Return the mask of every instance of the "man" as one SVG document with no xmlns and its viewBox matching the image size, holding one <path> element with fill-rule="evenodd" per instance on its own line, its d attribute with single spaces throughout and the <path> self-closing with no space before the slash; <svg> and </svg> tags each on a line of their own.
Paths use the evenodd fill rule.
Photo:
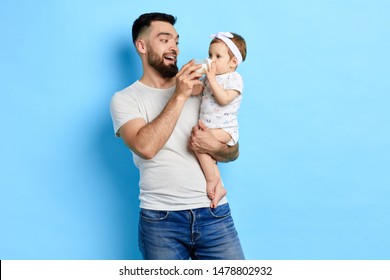
<svg viewBox="0 0 390 280">
<path fill-rule="evenodd" d="M 201 83 L 199 79 L 201 75 L 195 71 L 201 67 L 190 61 L 178 72 L 177 62 L 179 37 L 174 27 L 176 20 L 173 16 L 161 13 L 142 14 L 134 23 L 132 30 L 133 42 L 142 61 L 143 73 L 141 79 L 114 95 L 111 101 L 111 111 L 116 135 L 122 138 L 125 143 L 132 151 L 135 164 L 140 171 L 140 201 L 139 242 L 140 251 L 145 259 L 245 259 L 230 213 L 230 209 L 225 197 L 215 209 L 210 208 L 210 201 L 206 193 L 206 181 L 194 152 L 208 153 L 218 161 L 230 161 L 238 158 L 238 146 L 229 147 L 217 141 L 202 123 L 197 124 L 199 113 L 200 97 L 191 95 L 193 88 Z"/>
</svg>

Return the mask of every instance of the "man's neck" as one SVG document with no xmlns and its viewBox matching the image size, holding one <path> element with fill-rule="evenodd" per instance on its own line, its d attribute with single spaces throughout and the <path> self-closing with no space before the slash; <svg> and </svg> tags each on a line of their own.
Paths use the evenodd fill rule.
<svg viewBox="0 0 390 280">
<path fill-rule="evenodd" d="M 175 77 L 171 78 L 165 78 L 161 77 L 161 75 L 153 69 L 148 69 L 149 71 L 146 70 L 139 81 L 145 85 L 153 88 L 164 89 L 170 88 L 174 86 L 176 82 L 176 81 Z"/>
<path fill-rule="evenodd" d="M 175 78 L 167 79 L 160 78 L 158 79 L 144 76 L 143 75 L 139 81 L 145 85 L 152 88 L 161 89 L 167 89 L 173 87 L 175 84 Z"/>
</svg>

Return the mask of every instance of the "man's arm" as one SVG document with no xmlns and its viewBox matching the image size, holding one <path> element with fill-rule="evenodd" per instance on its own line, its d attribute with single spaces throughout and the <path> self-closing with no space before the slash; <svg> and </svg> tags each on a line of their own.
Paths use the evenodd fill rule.
<svg viewBox="0 0 390 280">
<path fill-rule="evenodd" d="M 233 161 L 237 159 L 239 155 L 239 147 L 238 143 L 233 146 L 229 146 L 219 141 L 214 137 L 209 128 L 204 125 L 203 122 L 199 121 L 198 125 L 194 127 L 192 131 L 189 145 L 191 149 L 195 152 L 202 153 L 207 153 L 211 155 L 216 161 L 221 162 L 228 162 Z"/>
<path fill-rule="evenodd" d="M 119 133 L 120 136 L 128 147 L 136 154 L 142 158 L 147 159 L 152 159 L 165 144 L 169 138 L 175 126 L 182 109 L 186 100 L 186 98 L 177 94 L 174 94 L 158 117 L 148 124 L 147 124 L 145 120 L 141 118 L 134 119 L 126 123 L 120 128 Z"/>
<path fill-rule="evenodd" d="M 199 67 L 197 66 L 193 66 L 193 62 L 191 62 L 182 67 L 176 77 L 176 88 L 174 93 L 158 117 L 148 124 L 142 118 L 133 119 L 122 126 L 119 131 L 120 136 L 126 144 L 129 147 L 139 156 L 146 159 L 152 159 L 167 142 L 175 127 L 178 119 L 186 101 L 192 92 L 194 85 L 201 84 L 199 80 L 199 74 L 193 71 Z"/>
</svg>

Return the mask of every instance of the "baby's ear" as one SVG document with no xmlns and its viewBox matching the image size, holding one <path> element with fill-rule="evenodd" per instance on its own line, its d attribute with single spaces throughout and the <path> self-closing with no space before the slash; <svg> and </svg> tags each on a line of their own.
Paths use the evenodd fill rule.
<svg viewBox="0 0 390 280">
<path fill-rule="evenodd" d="M 236 57 L 233 57 L 230 61 L 230 67 L 234 69 L 237 68 L 238 64 L 238 61 Z"/>
</svg>

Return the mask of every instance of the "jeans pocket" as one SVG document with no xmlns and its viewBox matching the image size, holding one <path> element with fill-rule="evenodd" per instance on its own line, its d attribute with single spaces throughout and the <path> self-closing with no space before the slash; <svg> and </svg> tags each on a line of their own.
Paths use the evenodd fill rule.
<svg viewBox="0 0 390 280">
<path fill-rule="evenodd" d="M 211 214 L 214 218 L 223 218 L 227 217 L 231 215 L 231 211 L 228 203 L 222 205 L 220 205 L 215 208 L 209 208 L 209 210 Z"/>
<path fill-rule="evenodd" d="M 169 214 L 169 211 L 152 210 L 146 209 L 141 209 L 140 213 L 140 217 L 144 220 L 153 221 L 159 221 L 163 220 L 167 218 Z"/>
</svg>

